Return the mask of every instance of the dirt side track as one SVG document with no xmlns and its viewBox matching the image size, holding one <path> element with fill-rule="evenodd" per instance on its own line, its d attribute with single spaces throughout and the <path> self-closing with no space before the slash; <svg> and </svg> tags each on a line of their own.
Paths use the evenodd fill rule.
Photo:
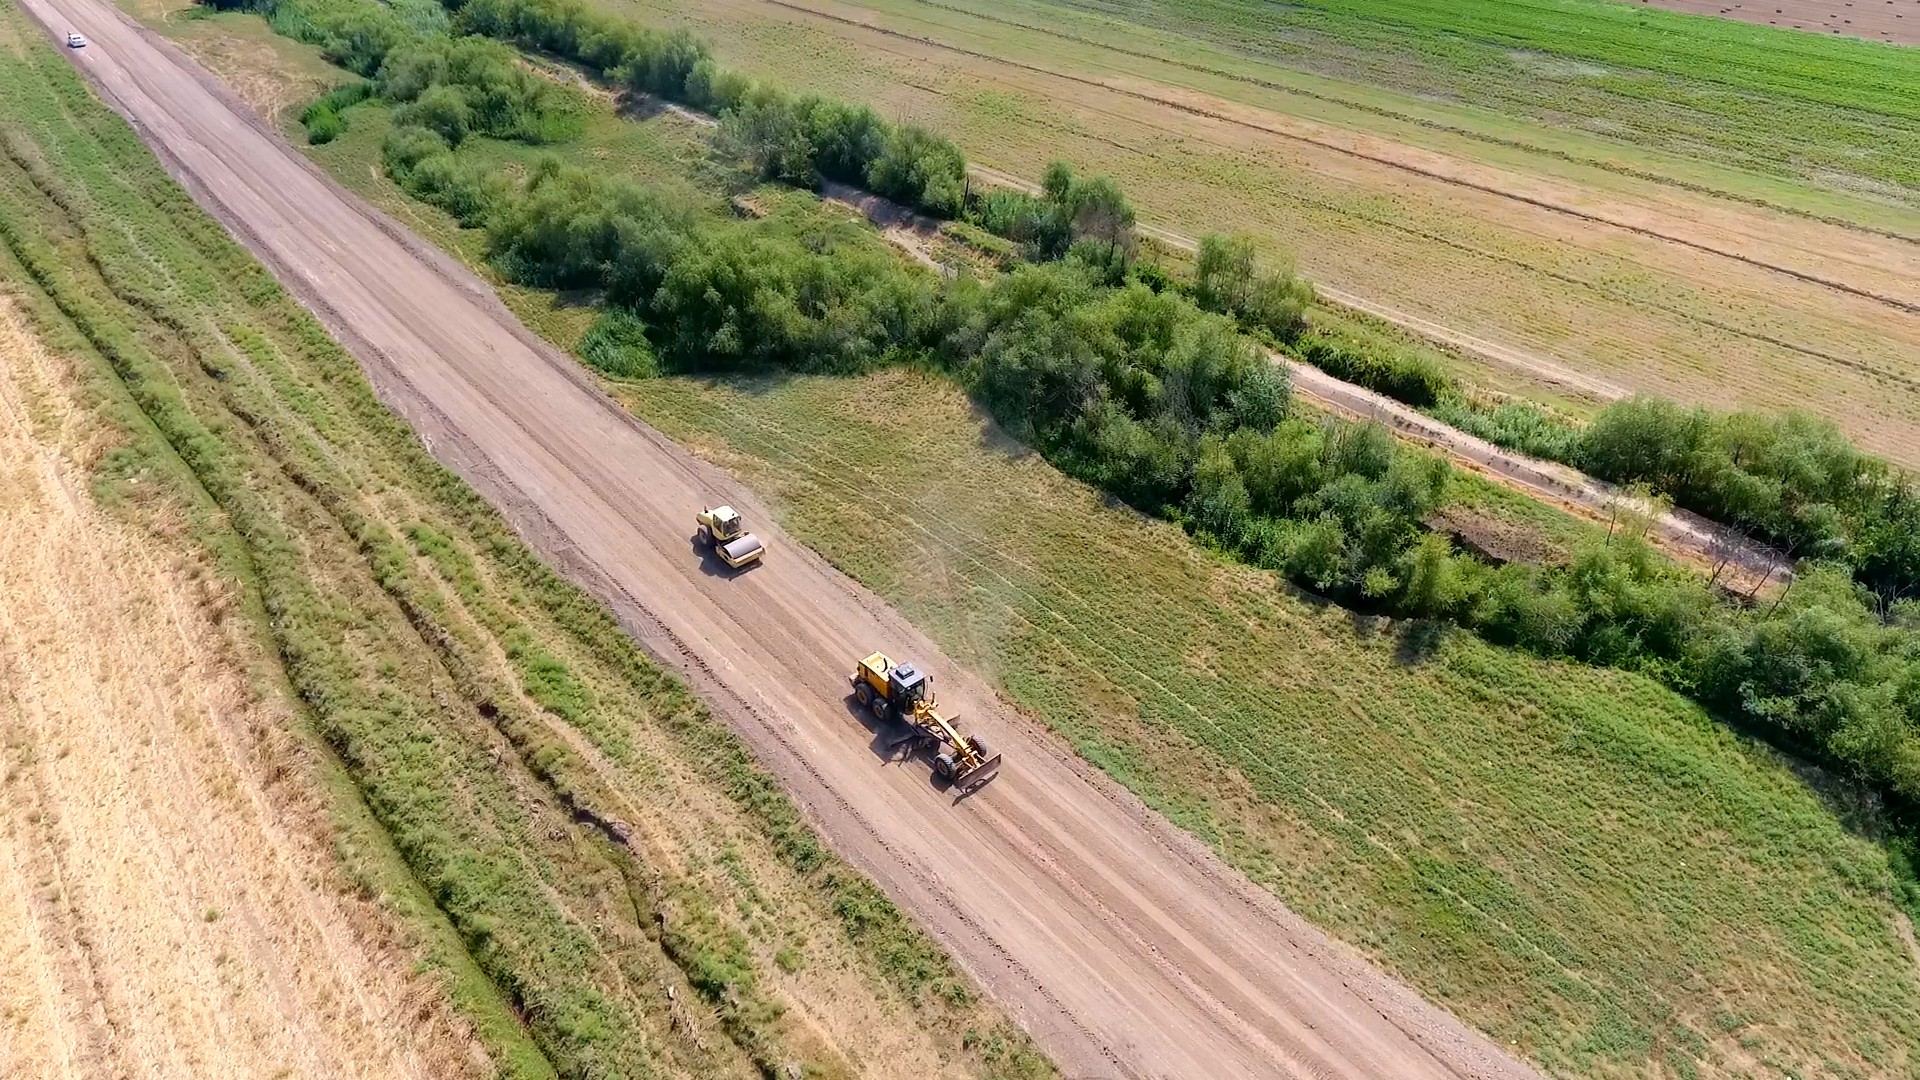
<svg viewBox="0 0 1920 1080">
<path fill-rule="evenodd" d="M 1524 1077 L 1532 1071 L 1318 932 L 1014 715 L 881 602 L 781 535 L 751 495 L 609 402 L 573 362 L 544 346 L 509 315 L 484 284 L 332 185 L 186 58 L 97 0 L 21 0 L 52 35 L 77 29 L 94 43 L 74 59 L 202 203 L 223 220 L 357 353 L 384 398 L 413 424 L 435 453 L 491 499 L 550 560 L 608 602 L 649 650 L 680 669 L 759 751 L 837 847 L 926 923 L 1073 1076 Z M 943 695 L 1010 764 L 1000 780 L 964 803 L 931 786 L 926 763 L 889 764 L 847 701 L 846 669 L 874 647 L 917 659 L 944 678 Z M 692 511 L 718 499 L 744 507 L 772 549 L 764 566 L 732 579 L 704 565 L 690 540 Z"/>
</svg>

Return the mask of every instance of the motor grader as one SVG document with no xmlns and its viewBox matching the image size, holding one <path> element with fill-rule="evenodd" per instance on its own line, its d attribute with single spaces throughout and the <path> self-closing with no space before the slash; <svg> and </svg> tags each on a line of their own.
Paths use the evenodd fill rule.
<svg viewBox="0 0 1920 1080">
<path fill-rule="evenodd" d="M 700 543 L 712 549 L 727 566 L 737 570 L 759 561 L 764 553 L 764 546 L 758 538 L 745 530 L 742 516 L 731 506 L 724 505 L 704 509 L 696 516 Z"/>
<path fill-rule="evenodd" d="M 909 664 L 898 664 L 877 651 L 860 660 L 849 678 L 856 700 L 884 725 L 899 721 L 910 730 L 893 745 L 911 745 L 913 750 L 933 751 L 935 775 L 965 793 L 984 785 L 998 773 L 1003 756 L 989 753 L 983 741 L 959 731 L 956 717 L 939 713 L 930 676 Z"/>
</svg>

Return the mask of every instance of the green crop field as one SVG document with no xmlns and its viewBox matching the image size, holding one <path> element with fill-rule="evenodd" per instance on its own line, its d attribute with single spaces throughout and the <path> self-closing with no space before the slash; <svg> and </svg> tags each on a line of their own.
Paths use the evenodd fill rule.
<svg viewBox="0 0 1920 1080">
<path fill-rule="evenodd" d="M 1557 1073 L 1626 1076 L 1920 1076 L 1920 967 L 1873 808 L 1844 783 L 1754 746 L 1648 678 L 1532 659 L 1470 638 L 1358 617 L 1195 548 L 1180 531 L 1117 508 L 1005 438 L 935 376 L 896 371 L 860 379 L 652 380 L 613 387 L 642 417 L 749 479 L 793 533 L 895 604 L 1015 703 L 1317 923 L 1359 946 L 1464 1017 Z M 683 185 L 719 213 L 693 128 L 667 117 L 614 127 L 603 116 L 561 154 Z M 355 106 L 346 136 L 311 152 L 333 174 L 485 272 L 478 234 L 407 198 L 377 171 L 386 109 Z M 506 301 L 544 335 L 573 348 L 594 316 L 584 299 L 502 286 Z M 1524 522 L 1534 513 L 1476 492 L 1473 505 L 1497 520 Z M 512 159 L 525 151 L 474 139 L 460 151 Z M 1549 545 L 1570 543 L 1578 528 L 1535 524 Z M 817 213 L 802 196 L 779 196 L 780 212 Z"/>
<path fill-rule="evenodd" d="M 872 885 L 834 860 L 737 744 L 682 688 L 638 653 L 605 613 L 540 565 L 471 491 L 431 461 L 406 427 L 377 403 L 355 364 L 164 173 L 127 127 L 90 96 L 57 49 L 13 7 L 0 14 L 0 288 L 17 300 L 52 347 L 74 358 L 96 406 L 123 434 L 99 465 L 106 499 L 164 527 L 182 521 L 215 554 L 272 669 L 260 673 L 264 693 L 286 695 L 316 751 L 331 756 L 341 851 L 366 893 L 395 911 L 504 1076 L 860 1075 L 896 1066 L 931 1075 L 1046 1076 L 1049 1067 Z"/>
<path fill-rule="evenodd" d="M 1239 55 L 1420 95 L 1429 95 L 1708 160 L 1812 178 L 1822 172 L 1849 174 L 1906 189 L 1909 204 L 1920 183 L 1920 62 L 1909 49 L 1848 39 L 1775 31 L 1600 0 L 1320 0 L 1278 6 L 1247 0 L 1186 0 L 1172 5 L 1126 0 L 1019 0 L 980 4 L 976 8 L 1090 13 L 1203 41 Z"/>
</svg>

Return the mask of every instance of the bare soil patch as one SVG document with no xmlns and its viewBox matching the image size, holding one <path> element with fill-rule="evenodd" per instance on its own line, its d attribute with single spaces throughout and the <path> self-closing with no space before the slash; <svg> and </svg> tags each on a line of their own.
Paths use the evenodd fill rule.
<svg viewBox="0 0 1920 1080">
<path fill-rule="evenodd" d="M 1691 13 L 1718 16 L 1772 26 L 1851 36 L 1904 45 L 1920 44 L 1920 0 L 1718 0 L 1639 0 L 1640 3 Z"/>
</svg>

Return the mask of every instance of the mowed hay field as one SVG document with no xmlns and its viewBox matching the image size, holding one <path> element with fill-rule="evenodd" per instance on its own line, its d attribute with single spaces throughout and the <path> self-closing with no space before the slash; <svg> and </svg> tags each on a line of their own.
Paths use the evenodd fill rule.
<svg viewBox="0 0 1920 1080">
<path fill-rule="evenodd" d="M 56 49 L 13 7 L 0 12 L 0 287 L 81 382 L 77 399 L 107 431 L 83 471 L 56 485 L 27 470 L 32 529 L 9 522 L 5 647 L 5 903 L 0 1074 L 33 1076 L 79 1059 L 78 1075 L 406 1076 L 423 1074 L 441 1042 L 490 1076 L 1049 1076 L 1051 1066 L 869 882 L 835 860 L 724 728 L 637 650 L 608 615 L 536 562 L 478 497 L 433 462 L 405 426 L 377 403 L 355 363 L 168 178 L 127 127 L 93 99 Z M 305 747 L 322 782 L 325 833 L 311 850 L 275 838 L 270 796 L 248 770 L 282 738 Z M 392 921 L 400 961 L 361 960 L 344 928 L 306 939 L 278 924 L 327 899 L 305 859 L 338 852 L 352 903 Z M 161 556 L 91 546 L 60 513 L 91 486 L 129 520 L 199 550 L 208 572 L 172 593 Z M 257 658 L 223 683 L 190 620 L 196 606 Z M 71 993 L 39 989 L 74 948 L 89 958 Z M 35 391 L 20 406 L 35 425 L 57 416 Z M 124 1057 L 92 1066 L 86 1039 Z M 142 630 L 198 637 L 147 641 Z"/>
<path fill-rule="evenodd" d="M 1857 42 L 1809 41 L 1862 54 L 1789 56 L 1703 34 L 1691 45 L 1735 74 L 1726 80 L 1682 49 L 1687 40 L 1663 24 L 1642 32 L 1634 18 L 1754 36 L 1752 27 L 1607 4 L 1441 5 L 1405 0 L 1382 6 L 1324 2 L 1282 8 L 1217 0 L 1171 5 L 1014 0 L 715 0 L 596 0 L 643 21 L 692 27 L 728 62 L 794 87 L 854 98 L 952 134 L 980 164 L 1032 180 L 1056 156 L 1117 177 L 1150 222 L 1187 234 L 1242 228 L 1298 255 L 1302 268 L 1324 284 L 1623 386 L 1718 404 L 1811 408 L 1840 421 L 1868 445 L 1909 464 L 1920 461 L 1920 220 L 1912 162 L 1920 155 L 1920 53 Z M 1628 19 L 1559 26 L 1538 13 L 1619 11 Z M 1480 381 L 1526 392 L 1510 372 L 1487 371 Z"/>
<path fill-rule="evenodd" d="M 1920 1076 L 1920 957 L 1893 903 L 1886 856 L 1855 829 L 1872 827 L 1872 814 L 1827 798 L 1823 779 L 1736 738 L 1677 696 L 1640 677 L 1534 660 L 1454 634 L 1439 640 L 1291 594 L 1270 575 L 1226 564 L 1194 548 L 1179 530 L 1109 506 L 985 425 L 960 395 L 932 377 L 893 372 L 860 380 L 810 378 L 733 384 L 666 378 L 616 388 L 641 416 L 744 476 L 781 509 L 781 524 L 877 591 L 1074 746 L 1323 927 L 1360 946 L 1435 999 L 1558 1074 L 1590 1076 Z"/>
<path fill-rule="evenodd" d="M 300 741 L 286 701 L 257 692 L 252 671 L 261 661 L 229 588 L 187 535 L 146 530 L 102 510 L 90 489 L 87 462 L 103 451 L 101 426 L 79 401 L 75 373 L 38 340 L 11 299 L 0 296 L 0 509 L 9 537 L 0 565 L 0 1075 L 17 1078 L 321 1076 L 370 1079 L 487 1076 L 487 1064 L 435 981 L 422 975 L 394 920 L 360 896 L 335 854 L 325 784 L 311 746 Z"/>
</svg>

